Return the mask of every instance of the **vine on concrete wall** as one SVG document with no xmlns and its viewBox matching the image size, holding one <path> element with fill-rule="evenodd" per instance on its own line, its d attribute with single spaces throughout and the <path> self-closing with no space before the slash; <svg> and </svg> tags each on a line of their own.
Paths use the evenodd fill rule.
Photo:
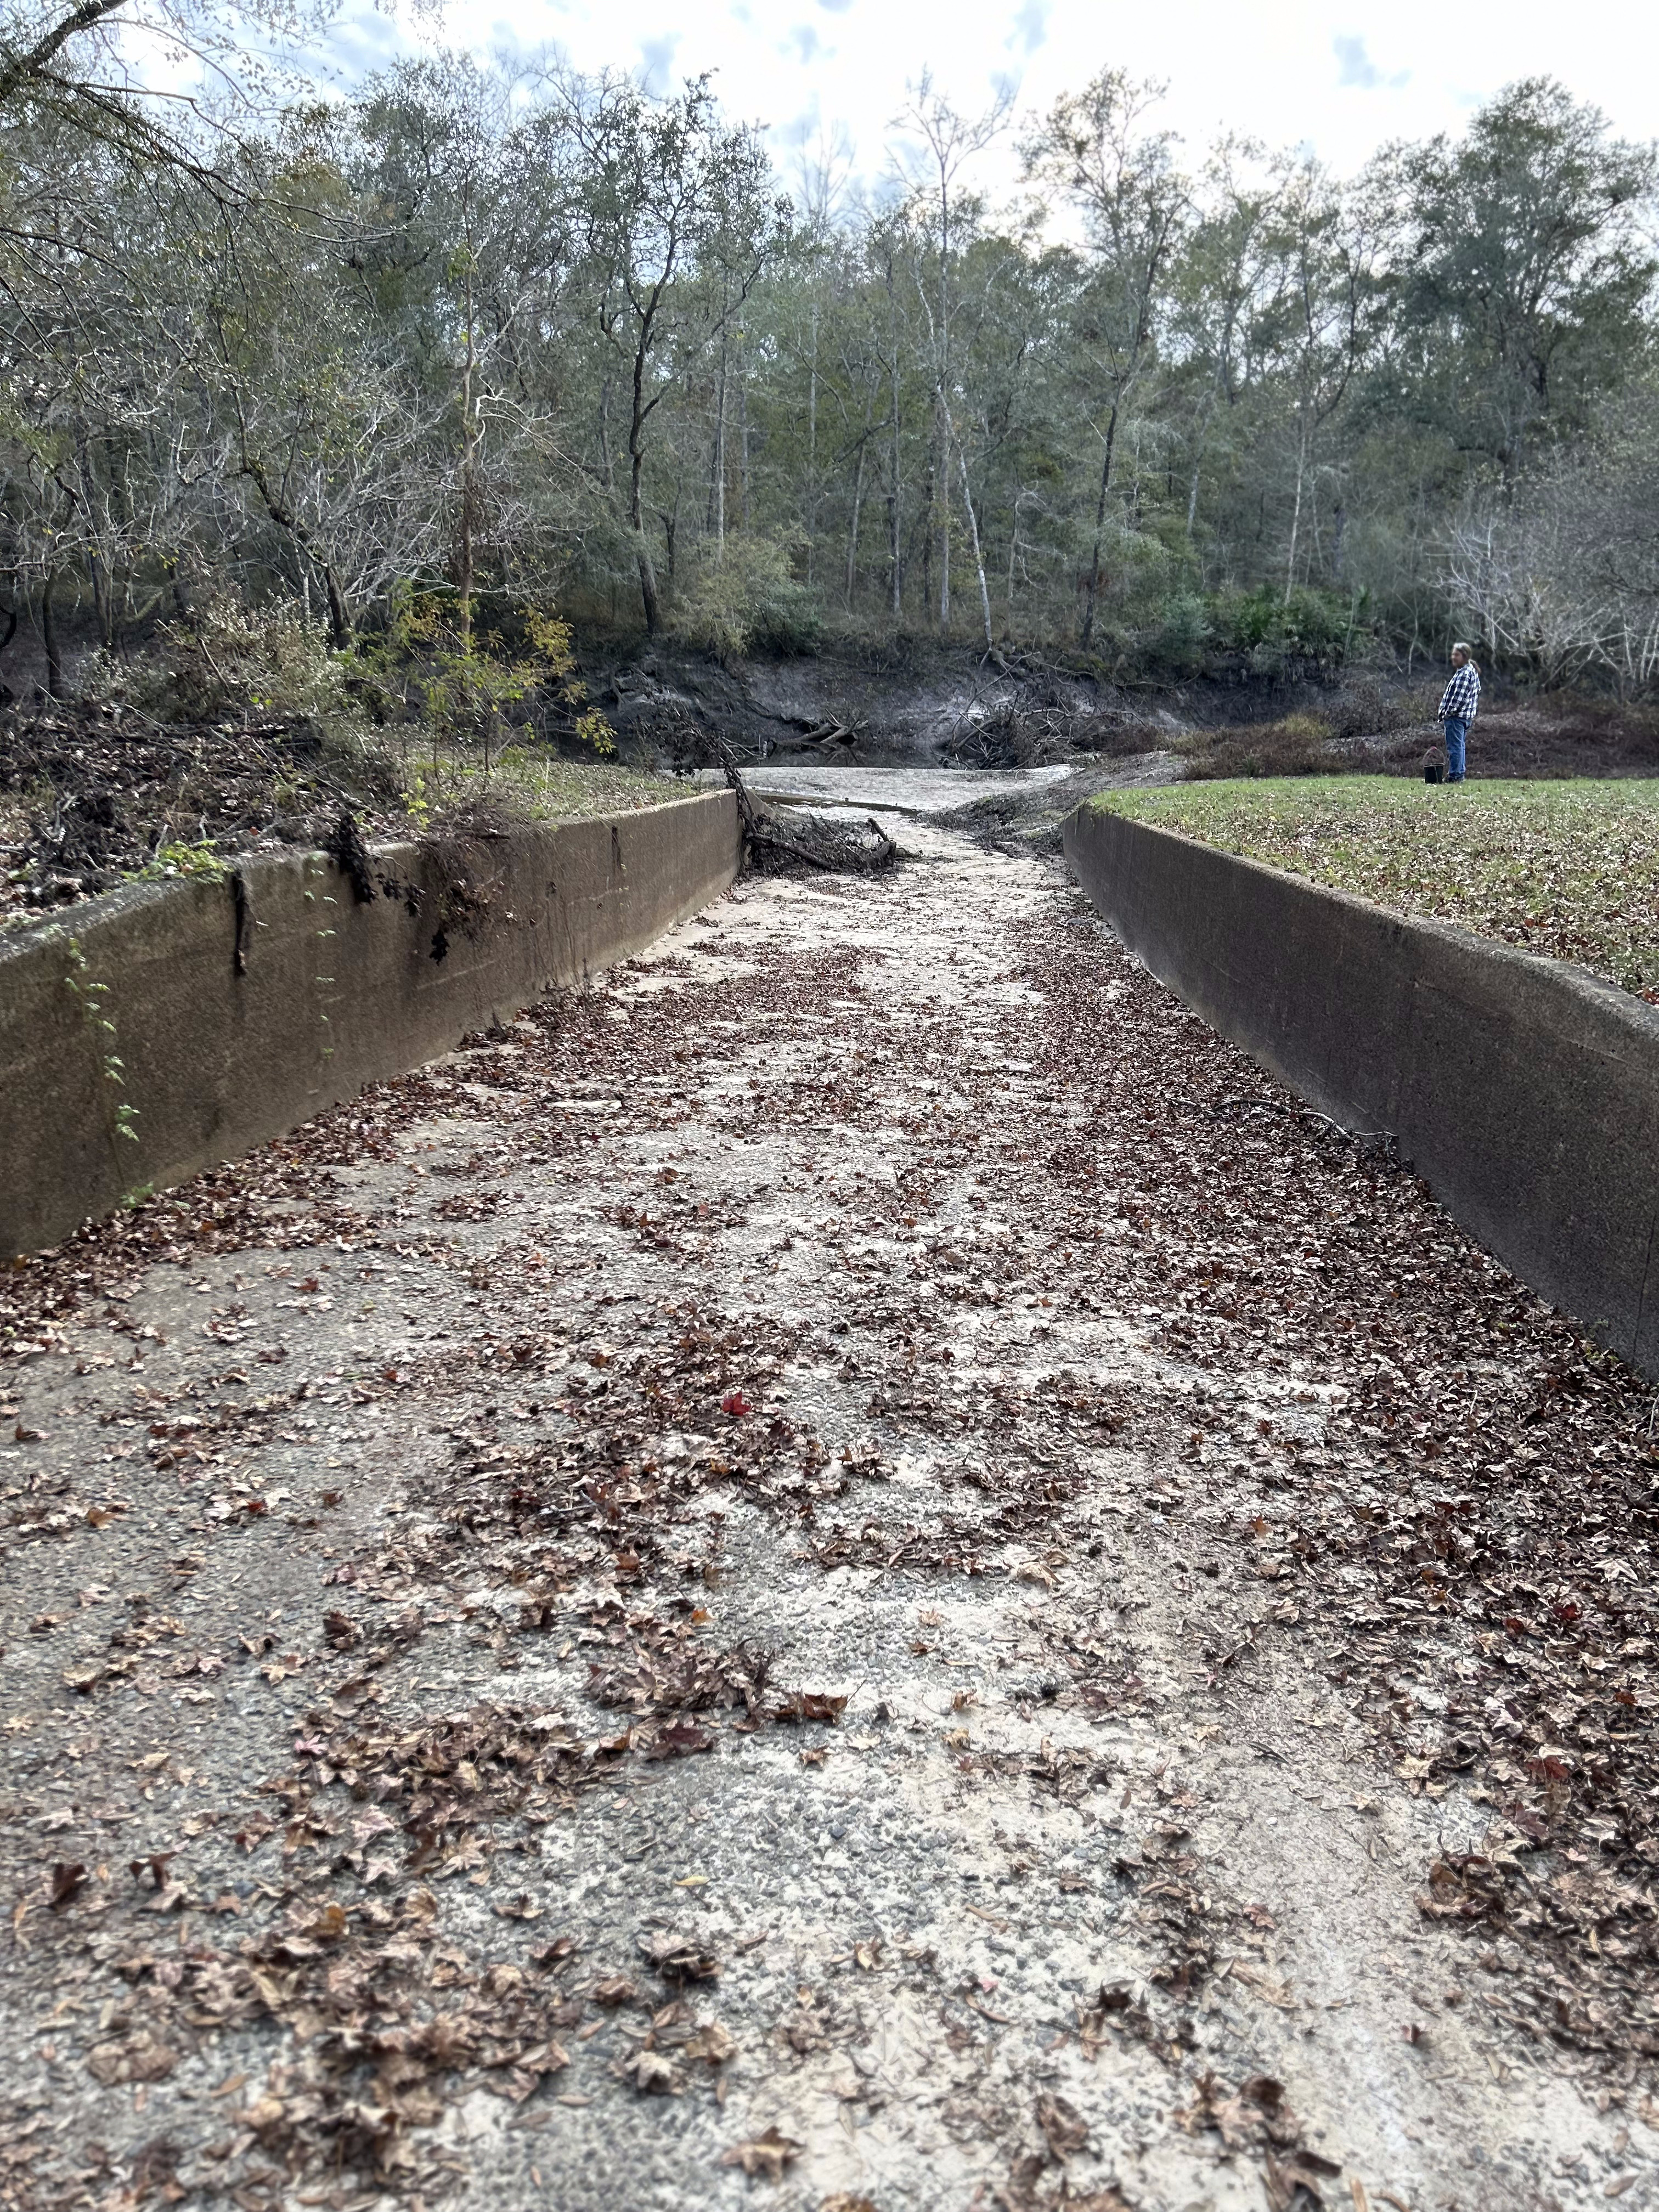
<svg viewBox="0 0 1659 2212">
<path fill-rule="evenodd" d="M 64 980 L 93 1035 L 102 1084 L 125 1089 L 125 1063 L 116 1051 L 117 1028 L 108 1009 L 109 984 L 90 978 L 89 963 L 78 939 L 71 935 L 67 940 L 68 968 Z M 137 1144 L 138 1109 L 125 1099 L 109 1100 L 107 1093 L 101 1093 L 109 1107 L 108 1121 L 112 1138 Z M 122 1203 L 129 1205 L 149 1194 L 149 1186 L 123 1194 Z"/>
</svg>

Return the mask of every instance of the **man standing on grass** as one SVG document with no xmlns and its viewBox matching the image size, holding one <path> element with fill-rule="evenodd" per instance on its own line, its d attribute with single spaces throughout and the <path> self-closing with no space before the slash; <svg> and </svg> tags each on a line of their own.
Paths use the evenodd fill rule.
<svg viewBox="0 0 1659 2212">
<path fill-rule="evenodd" d="M 1468 645 L 1459 641 L 1451 647 L 1452 675 L 1443 691 L 1437 712 L 1443 731 L 1448 762 L 1447 781 L 1455 783 L 1465 781 L 1465 749 L 1468 732 L 1478 712 L 1480 686 L 1479 672 Z"/>
</svg>

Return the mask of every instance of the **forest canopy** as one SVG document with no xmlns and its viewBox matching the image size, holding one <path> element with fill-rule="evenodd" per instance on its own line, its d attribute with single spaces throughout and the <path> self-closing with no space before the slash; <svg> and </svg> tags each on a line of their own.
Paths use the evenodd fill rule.
<svg viewBox="0 0 1659 2212">
<path fill-rule="evenodd" d="M 1217 653 L 1314 665 L 1373 635 L 1416 655 L 1466 632 L 1516 673 L 1644 690 L 1659 669 L 1653 148 L 1626 143 L 1553 81 L 1517 82 L 1473 116 L 1462 137 L 1390 146 L 1352 178 L 1237 137 L 1195 150 L 1163 127 L 1158 90 L 1107 67 L 1042 116 L 960 113 L 926 80 L 894 124 L 886 186 L 849 199 L 823 172 L 786 191 L 757 128 L 724 114 L 706 80 L 656 99 L 627 76 L 581 77 L 554 61 L 491 66 L 449 54 L 398 64 L 343 100 L 319 98 L 251 59 L 305 24 L 304 0 L 216 11 L 193 0 L 149 0 L 155 51 L 193 57 L 200 99 L 160 98 L 119 66 L 126 0 L 86 0 L 78 9 L 18 10 L 0 40 L 0 622 L 33 626 L 59 688 L 69 649 L 123 652 L 164 620 L 212 600 L 297 602 L 338 649 L 388 632 L 435 594 L 464 629 L 485 594 L 680 638 L 722 654 L 809 646 L 823 625 L 1052 645 L 1178 678 Z M 994 140 L 1018 153 L 1019 190 L 994 205 L 977 181 Z"/>
</svg>

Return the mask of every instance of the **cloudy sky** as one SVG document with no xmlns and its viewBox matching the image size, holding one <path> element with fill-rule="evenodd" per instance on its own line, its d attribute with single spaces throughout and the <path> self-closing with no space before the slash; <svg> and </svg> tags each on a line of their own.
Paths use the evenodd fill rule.
<svg viewBox="0 0 1659 2212">
<path fill-rule="evenodd" d="M 1646 138 L 1659 130 L 1659 37 L 1651 11 L 1631 0 L 1584 0 L 1574 9 L 1538 0 L 1397 0 L 1385 11 L 1348 0 L 1160 0 L 1112 9 L 1085 0 L 450 0 L 444 20 L 449 40 L 476 48 L 556 46 L 586 70 L 605 65 L 643 72 L 656 89 L 709 70 L 728 110 L 768 125 L 786 170 L 796 148 L 840 125 L 853 143 L 858 169 L 872 182 L 881 174 L 885 127 L 924 67 L 960 109 L 977 111 L 1005 82 L 1017 87 L 1019 111 L 1042 106 L 1109 62 L 1169 82 L 1166 115 L 1194 151 L 1224 130 L 1254 135 L 1275 146 L 1305 143 L 1338 169 L 1351 169 L 1386 139 L 1456 128 L 1469 109 L 1518 76 L 1550 72 L 1605 109 L 1623 133 Z M 398 41 L 389 23 L 356 0 L 357 13 L 334 51 L 349 71 Z"/>
</svg>

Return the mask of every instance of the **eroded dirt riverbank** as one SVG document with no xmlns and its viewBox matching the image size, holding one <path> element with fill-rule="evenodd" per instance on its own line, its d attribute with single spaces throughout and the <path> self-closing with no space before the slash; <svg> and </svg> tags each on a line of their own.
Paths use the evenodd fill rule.
<svg viewBox="0 0 1659 2212">
<path fill-rule="evenodd" d="M 1376 2205 L 1469 2212 L 1655 2201 L 1653 1521 L 1652 1392 L 1595 1357 L 1451 1228 L 1405 1172 L 1302 1110 L 1129 963 L 1050 867 L 907 823 L 916 863 L 879 882 L 752 882 L 581 1001 L 556 1006 L 14 1277 L 6 1425 L 3 2203 L 28 2205 L 431 2203 L 568 2208 L 1206 2208 Z"/>
</svg>

